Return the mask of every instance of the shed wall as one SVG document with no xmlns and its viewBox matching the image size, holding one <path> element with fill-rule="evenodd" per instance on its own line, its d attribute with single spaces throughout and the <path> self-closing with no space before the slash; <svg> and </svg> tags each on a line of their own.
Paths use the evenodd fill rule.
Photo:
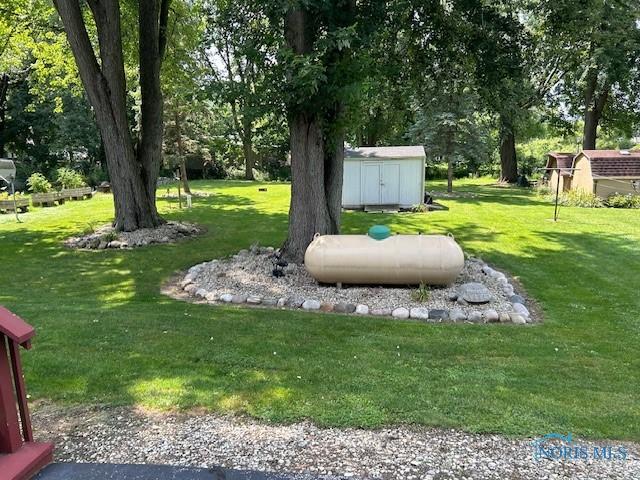
<svg viewBox="0 0 640 480">
<path fill-rule="evenodd" d="M 572 188 L 575 190 L 581 190 L 590 193 L 594 193 L 594 187 L 590 163 L 589 159 L 582 154 L 581 153 L 574 162 L 574 166 L 575 170 L 573 171 Z"/>
</svg>

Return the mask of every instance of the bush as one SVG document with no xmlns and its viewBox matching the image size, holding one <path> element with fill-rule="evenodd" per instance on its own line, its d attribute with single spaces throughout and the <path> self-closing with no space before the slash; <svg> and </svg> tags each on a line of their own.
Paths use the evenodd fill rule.
<svg viewBox="0 0 640 480">
<path fill-rule="evenodd" d="M 559 205 L 565 206 L 589 208 L 597 208 L 604 207 L 605 205 L 601 198 L 594 194 L 580 190 L 568 190 L 570 191 L 560 193 L 558 200 Z M 553 193 L 548 197 L 550 201 L 555 201 L 555 197 Z"/>
<path fill-rule="evenodd" d="M 83 175 L 78 172 L 69 168 L 62 167 L 57 169 L 56 174 L 56 182 L 60 188 L 65 189 L 78 188 L 86 185 Z"/>
<path fill-rule="evenodd" d="M 606 205 L 613 208 L 640 208 L 640 195 L 636 194 L 626 194 L 614 193 L 608 197 L 606 201 Z"/>
<path fill-rule="evenodd" d="M 32 173 L 27 180 L 27 184 L 29 188 L 32 193 L 47 193 L 52 191 L 52 186 L 45 176 L 39 173 Z"/>
</svg>

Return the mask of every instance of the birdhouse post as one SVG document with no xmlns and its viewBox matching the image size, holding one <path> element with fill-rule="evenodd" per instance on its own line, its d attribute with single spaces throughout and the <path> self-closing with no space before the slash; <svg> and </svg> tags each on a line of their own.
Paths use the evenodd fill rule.
<svg viewBox="0 0 640 480">
<path fill-rule="evenodd" d="M 20 357 L 20 346 L 28 350 L 31 346 L 31 340 L 35 333 L 34 328 L 5 308 L 0 305 L 0 474 L 3 480 L 25 480 L 30 478 L 42 468 L 52 461 L 53 444 L 49 443 L 34 442 Z"/>
</svg>

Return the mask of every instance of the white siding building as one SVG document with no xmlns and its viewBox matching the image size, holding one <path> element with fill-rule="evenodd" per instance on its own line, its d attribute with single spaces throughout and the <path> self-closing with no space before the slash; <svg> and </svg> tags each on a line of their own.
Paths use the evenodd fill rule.
<svg viewBox="0 0 640 480">
<path fill-rule="evenodd" d="M 393 146 L 389 147 L 365 147 L 345 150 L 342 201 L 343 208 L 365 208 L 371 206 L 389 206 L 406 208 L 423 203 L 424 197 L 425 171 L 425 152 L 423 146 Z"/>
</svg>

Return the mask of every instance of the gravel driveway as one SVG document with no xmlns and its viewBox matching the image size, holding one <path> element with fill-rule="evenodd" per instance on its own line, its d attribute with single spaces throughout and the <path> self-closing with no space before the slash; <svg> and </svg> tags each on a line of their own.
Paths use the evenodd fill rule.
<svg viewBox="0 0 640 480">
<path fill-rule="evenodd" d="M 511 439 L 496 435 L 478 435 L 449 430 L 418 427 L 401 427 L 372 430 L 319 428 L 309 423 L 286 425 L 271 425 L 242 417 L 211 414 L 161 414 L 126 408 L 65 408 L 41 404 L 34 412 L 34 428 L 39 438 L 53 440 L 56 444 L 56 461 L 166 464 L 209 467 L 217 465 L 232 468 L 297 473 L 306 473 L 343 478 L 399 479 L 590 479 L 640 479 L 640 444 L 607 441 L 593 442 L 573 441 L 589 448 L 604 445 L 623 446 L 628 453 L 626 460 L 534 460 L 531 439 Z"/>
</svg>

